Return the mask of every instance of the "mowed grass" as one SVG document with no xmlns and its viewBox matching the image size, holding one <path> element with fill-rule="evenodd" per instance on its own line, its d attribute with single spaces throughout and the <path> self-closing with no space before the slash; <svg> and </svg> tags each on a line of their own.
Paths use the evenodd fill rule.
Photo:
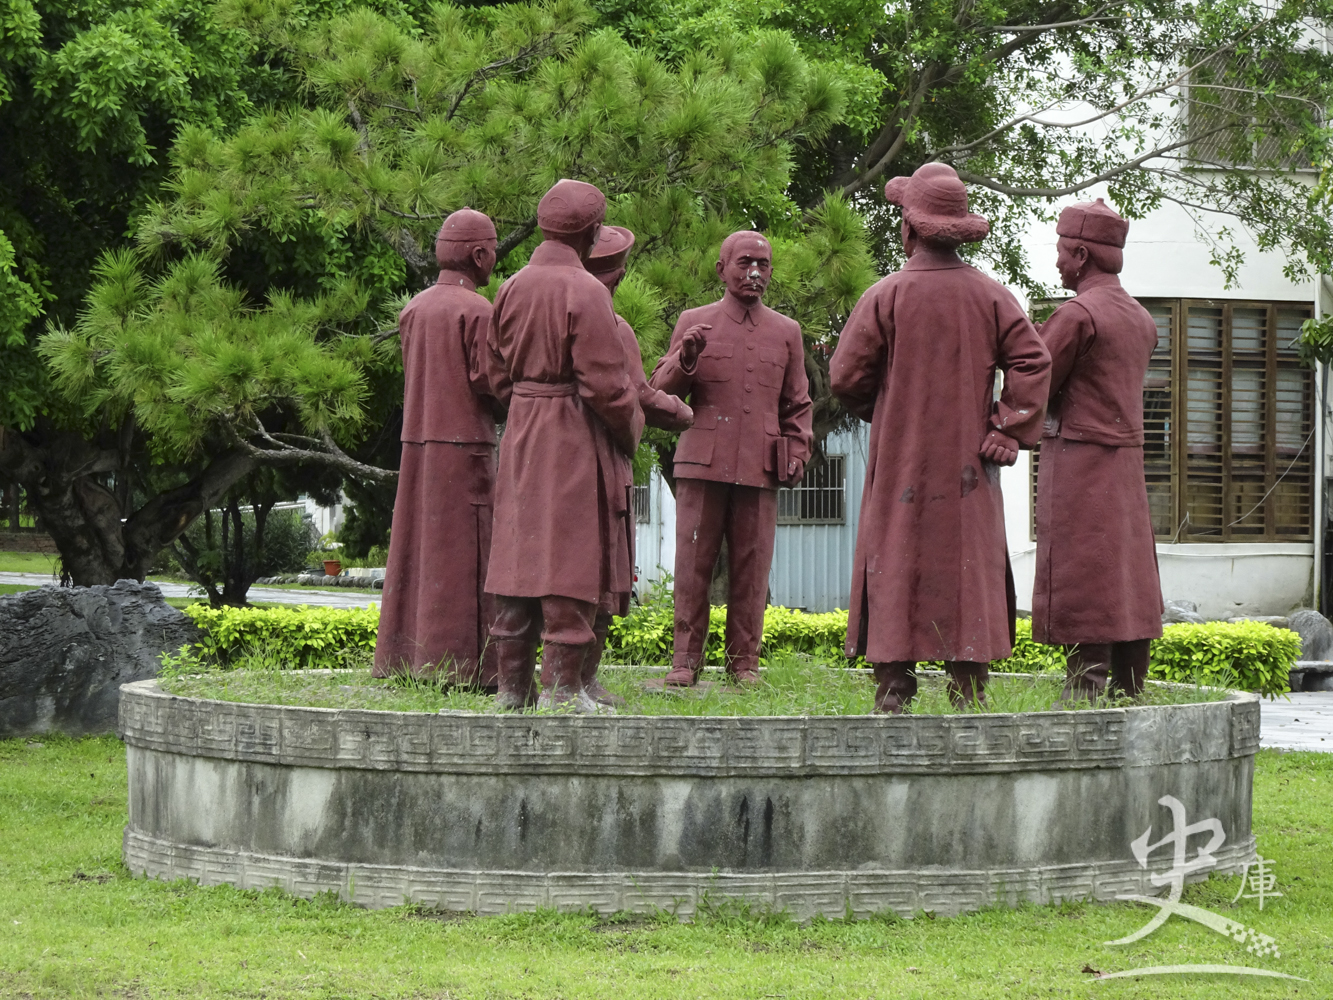
<svg viewBox="0 0 1333 1000">
<path fill-rule="evenodd" d="M 1227 915 L 1278 939 L 1282 957 L 1256 960 L 1228 938 L 1178 918 L 1127 949 L 1101 943 L 1139 929 L 1154 911 L 1131 904 L 1073 904 L 990 910 L 962 917 L 794 922 L 780 914 L 760 914 L 721 904 L 686 925 L 666 914 L 615 918 L 545 912 L 486 918 L 441 914 L 406 907 L 370 912 L 335 901 L 132 878 L 119 861 L 126 812 L 124 749 L 114 738 L 0 741 L 0 997 L 469 998 L 739 998 L 895 998 L 1106 997 L 1110 998 L 1327 997 L 1333 995 L 1333 867 L 1328 863 L 1333 797 L 1333 755 L 1261 752 L 1256 767 L 1254 821 L 1261 854 L 1274 859 L 1282 898 L 1231 904 L 1239 880 L 1221 878 L 1187 888 L 1185 900 Z M 1251 964 L 1310 979 L 1309 983 L 1199 974 L 1096 982 L 1084 968 L 1112 971 L 1180 963 Z"/>
<path fill-rule="evenodd" d="M 58 555 L 32 552 L 22 552 L 0 551 L 0 572 L 15 572 L 38 573 L 50 576 L 55 572 L 59 559 Z"/>
<path fill-rule="evenodd" d="M 698 688 L 664 690 L 660 684 L 666 668 L 604 668 L 599 676 L 608 689 L 626 699 L 622 714 L 704 716 L 857 715 L 873 712 L 875 683 L 868 672 L 849 669 L 802 656 L 788 654 L 770 657 L 758 685 L 741 689 L 727 684 L 721 670 L 707 670 Z M 346 671 L 291 671 L 273 657 L 260 653 L 235 658 L 232 669 L 190 673 L 199 661 L 183 659 L 160 679 L 165 689 L 174 694 L 235 702 L 424 712 L 453 711 L 496 712 L 494 699 L 480 693 L 409 678 L 371 679 L 368 655 L 348 653 Z M 1063 675 L 991 675 L 985 712 L 1025 712 L 1049 710 L 1062 692 Z M 1224 697 L 1218 689 L 1189 685 L 1150 684 L 1142 699 L 1105 700 L 1093 705 L 1085 701 L 1073 706 L 1082 709 L 1112 705 L 1195 703 Z M 912 713 L 928 715 L 957 714 L 960 710 L 949 703 L 943 675 L 923 673 Z"/>
</svg>

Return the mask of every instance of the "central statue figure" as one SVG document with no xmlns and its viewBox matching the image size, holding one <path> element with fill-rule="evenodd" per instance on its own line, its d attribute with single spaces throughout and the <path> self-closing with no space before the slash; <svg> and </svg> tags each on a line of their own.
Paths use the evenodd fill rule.
<svg viewBox="0 0 1333 1000">
<path fill-rule="evenodd" d="M 799 484 L 812 449 L 812 411 L 800 324 L 764 306 L 761 300 L 772 276 L 772 252 L 769 242 L 758 232 L 740 231 L 723 240 L 716 269 L 727 289 L 721 301 L 681 313 L 668 350 L 654 371 L 650 386 L 688 399 L 694 411 L 694 425 L 681 436 L 673 458 L 676 489 L 675 619 L 673 667 L 665 679 L 669 686 L 693 686 L 702 668 L 709 621 L 708 590 L 724 536 L 728 548 L 729 582 L 725 647 L 727 670 L 733 681 L 746 683 L 758 680 L 758 658 L 777 518 L 777 487 Z"/>
</svg>

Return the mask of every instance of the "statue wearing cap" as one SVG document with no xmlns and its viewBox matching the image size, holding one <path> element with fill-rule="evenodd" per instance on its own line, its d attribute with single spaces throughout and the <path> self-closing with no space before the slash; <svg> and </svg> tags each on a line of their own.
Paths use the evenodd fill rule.
<svg viewBox="0 0 1333 1000">
<path fill-rule="evenodd" d="M 1150 639 L 1160 637 L 1163 606 L 1144 472 L 1143 384 L 1159 334 L 1150 313 L 1123 289 L 1119 278 L 1129 223 L 1100 200 L 1066 207 L 1058 219 L 1057 267 L 1065 287 L 1076 291 L 1075 297 L 1061 305 L 1040 329 L 1053 361 L 1048 413 L 1039 454 L 1037 504 L 1037 561 L 1032 620 L 1034 641 L 1069 646 L 1064 703 L 1101 696 L 1110 685 L 1115 691 L 1137 696 L 1142 690 L 1148 669 Z"/>
<path fill-rule="evenodd" d="M 495 464 L 496 421 L 503 419 L 510 389 L 502 376 L 493 379 L 486 340 L 491 318 L 491 304 L 475 289 L 488 281 L 496 259 L 496 231 L 488 216 L 465 207 L 446 218 L 435 243 L 440 270 L 436 283 L 415 296 L 402 312 L 399 324 L 405 384 L 401 461 L 373 671 L 378 678 L 404 672 L 419 676 L 443 672 L 449 682 L 495 686 L 495 659 L 488 649 L 492 607 L 484 592 L 485 570 L 489 556 Z"/>
<path fill-rule="evenodd" d="M 695 424 L 680 437 L 674 456 L 676 519 L 674 663 L 664 682 L 672 686 L 693 686 L 701 673 L 709 624 L 709 587 L 725 537 L 728 560 L 725 654 L 727 674 L 739 684 L 758 681 L 758 659 L 775 537 L 778 486 L 799 484 L 813 446 L 812 415 L 802 334 L 798 322 L 763 305 L 762 296 L 771 278 L 772 248 L 760 232 L 740 231 L 722 241 L 716 269 L 727 289 L 720 301 L 681 313 L 668 350 L 654 370 L 650 385 L 691 401 Z"/>
<path fill-rule="evenodd" d="M 557 182 L 538 203 L 538 222 L 545 238 L 525 266 L 497 291 L 489 340 L 492 354 L 512 384 L 512 398 L 499 460 L 492 545 L 485 589 L 496 596 L 496 620 L 490 631 L 497 650 L 499 707 L 518 710 L 537 702 L 534 672 L 536 643 L 543 642 L 541 704 L 566 704 L 583 713 L 600 709 L 583 687 L 583 665 L 593 651 L 595 614 L 602 595 L 628 593 L 633 585 L 627 533 L 632 532 L 630 498 L 624 487 L 623 457 L 635 453 L 644 421 L 607 289 L 583 265 L 599 238 L 607 201 L 596 186 L 568 179 Z"/>
<path fill-rule="evenodd" d="M 616 314 L 617 332 L 625 352 L 629 376 L 636 390 L 646 425 L 676 431 L 687 429 L 694 419 L 690 407 L 677 397 L 652 388 L 648 383 L 644 369 L 640 345 L 633 329 L 624 318 Z M 597 679 L 597 673 L 613 615 L 625 616 L 629 610 L 629 592 L 605 593 L 599 602 L 593 627 L 594 645 L 583 666 L 583 686 L 588 695 L 601 704 L 620 705 L 624 700 L 609 692 Z M 612 295 L 627 272 L 628 257 L 635 241 L 634 234 L 625 227 L 603 226 L 599 240 L 584 263 L 585 268 L 601 282 Z M 616 460 L 628 508 L 632 510 L 633 470 L 631 457 L 617 450 L 613 455 Z M 634 566 L 635 521 L 629 516 L 624 522 L 630 565 Z"/>
<path fill-rule="evenodd" d="M 1031 447 L 1040 436 L 1051 358 L 1022 307 L 1004 287 L 965 263 L 956 252 L 961 243 L 981 240 L 989 232 L 986 220 L 968 211 L 967 190 L 952 167 L 934 162 L 886 185 L 887 200 L 902 207 L 906 267 L 876 283 L 863 295 L 848 318 L 829 366 L 833 392 L 852 413 L 871 423 L 870 451 L 855 554 L 846 653 L 871 660 L 877 681 L 876 710 L 901 713 L 916 693 L 916 662 L 945 660 L 950 698 L 957 704 L 983 700 L 988 661 L 1009 657 L 1014 636 L 1015 595 L 1005 532 L 999 466 L 1015 462 L 1019 447 Z M 996 369 L 1004 371 L 1003 394 L 993 401 Z"/>
</svg>

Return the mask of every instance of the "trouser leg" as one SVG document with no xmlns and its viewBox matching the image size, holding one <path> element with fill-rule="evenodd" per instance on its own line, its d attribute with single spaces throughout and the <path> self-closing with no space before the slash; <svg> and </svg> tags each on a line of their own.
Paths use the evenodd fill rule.
<svg viewBox="0 0 1333 1000">
<path fill-rule="evenodd" d="M 560 596 L 548 596 L 540 599 L 543 620 L 542 693 L 538 701 L 538 707 L 572 706 L 579 713 L 595 713 L 599 707 L 583 690 L 582 675 L 583 665 L 595 641 L 593 626 L 597 604 Z"/>
<path fill-rule="evenodd" d="M 1136 697 L 1142 694 L 1146 683 L 1150 659 L 1150 638 L 1113 643 L 1111 647 L 1111 664 L 1110 687 L 1116 693 Z"/>
<path fill-rule="evenodd" d="M 758 680 L 758 664 L 775 536 L 777 509 L 777 491 L 756 487 L 730 486 L 731 495 L 725 520 L 728 555 L 729 583 L 726 630 L 726 670 L 739 682 Z"/>
<path fill-rule="evenodd" d="M 597 678 L 597 673 L 604 651 L 612 616 L 611 612 L 607 609 L 608 601 L 604 600 L 598 610 L 593 624 L 594 640 L 585 658 L 582 670 L 583 688 L 593 700 L 603 705 L 620 706 L 624 704 L 624 699 L 608 691 Z"/>
<path fill-rule="evenodd" d="M 877 686 L 875 698 L 875 712 L 901 715 L 917 693 L 917 678 L 915 672 L 915 663 L 911 661 L 893 661 L 874 664 L 873 668 Z"/>
<path fill-rule="evenodd" d="M 948 678 L 946 689 L 950 702 L 956 707 L 979 707 L 985 704 L 985 686 L 988 679 L 988 664 L 962 661 L 946 661 L 944 665 Z"/>
<path fill-rule="evenodd" d="M 520 710 L 535 705 L 537 698 L 536 682 L 534 677 L 536 649 L 541 627 L 541 604 L 539 599 L 495 595 L 495 618 L 490 630 L 497 672 L 497 706 L 503 709 Z"/>
<path fill-rule="evenodd" d="M 1112 646 L 1108 644 L 1080 644 L 1066 646 L 1067 659 L 1066 680 L 1059 705 L 1069 705 L 1081 700 L 1095 701 L 1106 693 L 1108 675 L 1112 662 Z"/>
<path fill-rule="evenodd" d="M 676 493 L 676 544 L 674 590 L 675 613 L 673 666 L 666 683 L 676 685 L 693 685 L 702 667 L 709 622 L 708 590 L 721 545 L 729 490 L 728 485 L 693 479 L 678 479 Z"/>
</svg>

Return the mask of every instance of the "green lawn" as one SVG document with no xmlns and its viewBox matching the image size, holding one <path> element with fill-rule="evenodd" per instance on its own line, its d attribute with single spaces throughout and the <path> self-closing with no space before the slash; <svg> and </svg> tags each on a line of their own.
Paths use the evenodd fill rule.
<svg viewBox="0 0 1333 1000">
<path fill-rule="evenodd" d="M 58 555 L 29 552 L 0 552 L 0 572 L 16 572 L 41 573 L 49 576 L 55 571 Z"/>
<path fill-rule="evenodd" d="M 1333 995 L 1333 835 L 1333 755 L 1261 753 L 1257 761 L 1254 823 L 1262 855 L 1274 858 L 1282 896 L 1260 910 L 1253 900 L 1232 906 L 1237 879 L 1219 879 L 1187 889 L 1186 900 L 1219 911 L 1278 939 L 1282 957 L 1256 961 L 1231 940 L 1178 917 L 1136 945 L 1114 950 L 1100 943 L 1132 932 L 1148 920 L 1148 909 L 1128 904 L 1085 904 L 992 911 L 951 919 L 792 922 L 782 917 L 739 913 L 724 906 L 685 926 L 666 916 L 622 921 L 548 913 L 491 918 L 444 915 L 403 908 L 371 913 L 329 900 L 301 901 L 276 891 L 248 892 L 131 878 L 120 863 L 120 837 L 125 818 L 125 752 L 115 739 L 0 741 L 0 997 L 470 998 L 746 998 L 911 998 L 1108 997 L 1112 998 L 1327 997 Z M 1096 982 L 1084 967 L 1108 971 L 1178 963 L 1252 964 L 1308 978 L 1310 983 L 1198 974 Z"/>
</svg>

